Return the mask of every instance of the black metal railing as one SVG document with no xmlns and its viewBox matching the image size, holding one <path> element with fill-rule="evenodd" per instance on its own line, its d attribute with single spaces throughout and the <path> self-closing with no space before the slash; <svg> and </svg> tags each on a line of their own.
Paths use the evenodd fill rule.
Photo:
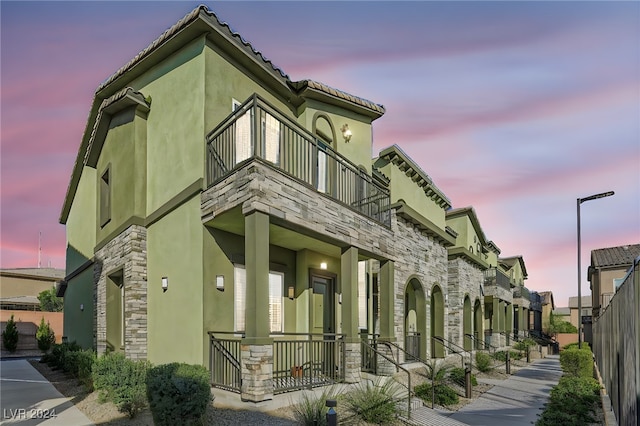
<svg viewBox="0 0 640 426">
<path fill-rule="evenodd" d="M 504 289 L 509 290 L 511 289 L 510 278 L 505 274 L 501 271 L 494 267 L 484 271 L 484 278 L 485 286 L 498 286 Z"/>
<path fill-rule="evenodd" d="M 220 332 L 209 332 L 210 340 L 210 353 L 209 366 L 211 377 L 211 386 L 238 393 L 241 392 L 241 386 L 240 341 L 240 337 L 233 337 L 232 333 Z M 219 336 L 231 335 L 225 339 Z"/>
<path fill-rule="evenodd" d="M 319 193 L 323 193 L 366 216 L 390 227 L 390 198 L 388 189 L 381 186 L 368 174 L 329 146 L 316 139 L 312 134 L 258 96 L 254 94 L 212 131 L 206 136 L 207 150 L 207 182 L 210 186 L 225 178 L 251 158 L 259 158 L 296 179 L 310 186 Z"/>
<path fill-rule="evenodd" d="M 364 334 L 366 335 L 361 335 L 362 344 L 361 345 L 361 371 L 372 374 L 377 375 L 378 371 L 378 366 L 377 357 L 374 351 L 369 348 L 377 348 L 377 335 L 368 335 Z"/>
<path fill-rule="evenodd" d="M 469 358 L 469 364 L 471 364 L 472 360 L 471 356 L 471 352 L 456 344 L 448 340 L 438 336 L 433 336 L 432 338 L 433 342 L 442 345 L 442 347 L 448 349 L 450 354 L 453 354 L 461 356 L 461 360 L 462 368 L 465 369 L 465 353 Z"/>
<path fill-rule="evenodd" d="M 485 340 L 481 339 L 475 335 L 473 335 L 468 333 L 464 335 L 466 336 L 466 337 L 472 340 L 475 350 L 485 350 L 489 352 L 493 351 L 494 353 L 497 348 L 489 343 Z"/>
<path fill-rule="evenodd" d="M 343 382 L 345 377 L 345 354 L 344 335 L 337 334 L 284 333 L 274 337 L 273 348 L 273 381 L 275 394 Z"/>
</svg>

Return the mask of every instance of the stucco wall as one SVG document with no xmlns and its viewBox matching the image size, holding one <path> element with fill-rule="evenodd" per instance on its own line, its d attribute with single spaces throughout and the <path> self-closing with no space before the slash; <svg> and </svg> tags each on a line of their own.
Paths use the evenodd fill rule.
<svg viewBox="0 0 640 426">
<path fill-rule="evenodd" d="M 6 322 L 10 319 L 11 315 L 14 315 L 19 335 L 18 345 L 17 350 L 38 350 L 35 334 L 42 318 L 49 323 L 55 334 L 57 344 L 62 341 L 63 329 L 63 320 L 64 314 L 60 312 L 25 311 L 9 310 L 0 310 L 1 331 L 4 332 L 6 326 Z M 5 350 L 4 345 L 2 342 L 2 349 Z"/>
</svg>

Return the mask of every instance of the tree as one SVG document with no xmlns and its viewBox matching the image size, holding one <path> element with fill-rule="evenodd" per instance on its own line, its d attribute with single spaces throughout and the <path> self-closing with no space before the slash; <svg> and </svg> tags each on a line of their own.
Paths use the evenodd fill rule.
<svg viewBox="0 0 640 426">
<path fill-rule="evenodd" d="M 3 343 L 6 349 L 10 352 L 15 352 L 17 348 L 18 339 L 19 337 L 17 328 L 16 323 L 14 320 L 14 315 L 12 314 L 8 322 L 7 320 L 5 331 L 2 333 Z"/>
<path fill-rule="evenodd" d="M 36 338 L 39 349 L 44 352 L 48 351 L 55 341 L 55 336 L 54 332 L 51 328 L 49 322 L 45 323 L 44 317 L 42 317 L 41 321 L 36 333 Z"/>
<path fill-rule="evenodd" d="M 572 324 L 570 322 L 559 319 L 559 316 L 552 313 L 550 316 L 550 322 L 548 332 L 548 334 L 554 336 L 560 333 L 577 333 L 578 331 L 576 327 Z"/>
<path fill-rule="evenodd" d="M 63 298 L 56 296 L 56 290 L 54 286 L 51 289 L 43 291 L 38 295 L 38 299 L 40 303 L 40 307 L 41 311 L 52 312 L 61 312 L 63 309 Z"/>
</svg>

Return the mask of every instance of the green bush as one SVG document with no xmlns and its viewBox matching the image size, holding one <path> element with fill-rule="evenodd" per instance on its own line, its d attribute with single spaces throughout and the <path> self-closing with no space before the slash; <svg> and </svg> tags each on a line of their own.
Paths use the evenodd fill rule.
<svg viewBox="0 0 640 426">
<path fill-rule="evenodd" d="M 563 350 L 572 349 L 578 349 L 579 345 L 576 341 L 575 343 L 571 343 L 564 346 L 563 349 Z M 582 345 L 582 349 L 587 349 L 591 350 L 591 349 L 588 342 L 582 342 L 581 347 Z"/>
<path fill-rule="evenodd" d="M 51 328 L 49 322 L 45 323 L 44 317 L 42 317 L 41 321 L 38 328 L 36 332 L 36 338 L 38 347 L 42 352 L 47 352 L 55 342 L 55 336 L 54 332 Z"/>
<path fill-rule="evenodd" d="M 554 426 L 559 424 L 569 426 L 580 426 L 595 421 L 593 414 L 596 407 L 599 402 L 599 391 L 600 387 L 596 379 L 585 377 L 563 376 L 555 387 L 551 390 L 549 402 L 541 416 L 536 423 L 537 426 Z"/>
<path fill-rule="evenodd" d="M 212 399 L 209 374 L 205 367 L 198 365 L 192 365 L 177 363 L 172 363 L 151 368 L 147 374 L 147 395 L 155 425 L 172 425 L 179 424 L 183 425 L 202 424 L 208 406 Z"/>
<path fill-rule="evenodd" d="M 5 349 L 12 353 L 16 351 L 19 337 L 16 322 L 14 321 L 14 317 L 13 313 L 8 321 L 7 321 L 5 330 L 2 333 L 3 342 Z"/>
<path fill-rule="evenodd" d="M 453 405 L 459 402 L 459 397 L 453 389 L 444 384 L 435 384 L 435 392 L 432 391 L 433 388 L 431 382 L 425 382 L 415 387 L 414 390 L 416 395 L 428 403 L 433 399 L 436 404 L 443 406 Z"/>
<path fill-rule="evenodd" d="M 149 362 L 141 360 L 135 361 L 128 359 L 121 353 L 110 353 L 99 357 L 93 365 L 92 372 L 92 377 L 94 388 L 100 391 L 99 398 L 102 402 L 109 400 L 115 404 L 120 412 L 124 412 L 131 418 L 135 417 L 138 411 L 145 407 L 147 403 L 146 392 L 146 385 L 147 373 L 151 366 Z"/>
<path fill-rule="evenodd" d="M 492 362 L 491 357 L 488 353 L 478 351 L 475 358 L 476 362 L 476 366 L 479 371 L 483 372 L 487 372 L 491 370 L 492 368 Z"/>
<path fill-rule="evenodd" d="M 47 363 L 51 367 L 55 369 L 62 369 L 68 372 L 73 368 L 73 363 L 68 359 L 68 355 L 72 352 L 81 351 L 82 349 L 76 342 L 65 343 L 67 342 L 59 344 L 53 344 L 50 352 L 42 357 L 41 361 Z"/>
<path fill-rule="evenodd" d="M 378 382 L 374 384 L 368 381 L 361 382 L 352 390 L 341 396 L 347 411 L 347 418 L 341 417 L 341 421 L 350 420 L 354 423 L 363 422 L 377 424 L 388 424 L 393 422 L 399 413 L 398 402 L 398 398 L 401 390 L 399 384 L 391 379 L 383 383 Z"/>
<path fill-rule="evenodd" d="M 460 386 L 465 387 L 465 369 L 459 367 L 450 369 L 449 376 L 451 380 Z M 477 386 L 478 383 L 475 375 L 471 374 L 471 382 L 472 386 Z"/>
<path fill-rule="evenodd" d="M 577 376 L 590 378 L 593 377 L 593 359 L 591 351 L 587 348 L 581 349 L 566 349 L 560 353 L 560 363 L 565 374 L 572 376 Z"/>
<path fill-rule="evenodd" d="M 81 351 L 74 351 L 68 352 L 66 359 L 66 363 L 71 372 L 87 389 L 89 391 L 93 391 L 92 371 L 93 365 L 96 361 L 96 354 L 92 350 L 89 349 Z"/>
<path fill-rule="evenodd" d="M 299 402 L 293 406 L 293 413 L 294 417 L 299 424 L 310 426 L 323 426 L 327 424 L 326 419 L 326 415 L 328 411 L 328 407 L 326 407 L 326 400 L 336 398 L 336 393 L 335 388 L 331 387 L 324 390 L 320 396 L 316 396 L 315 394 L 303 393 Z"/>
</svg>

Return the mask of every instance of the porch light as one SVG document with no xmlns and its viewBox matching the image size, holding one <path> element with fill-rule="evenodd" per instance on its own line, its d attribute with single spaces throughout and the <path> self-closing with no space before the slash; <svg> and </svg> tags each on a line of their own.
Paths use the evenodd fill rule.
<svg viewBox="0 0 640 426">
<path fill-rule="evenodd" d="M 220 291 L 224 291 L 224 275 L 216 275 L 216 289 Z"/>
<path fill-rule="evenodd" d="M 321 269 L 326 270 L 327 268 L 327 263 L 325 262 L 321 262 L 320 267 Z"/>
<path fill-rule="evenodd" d="M 350 129 L 349 128 L 348 124 L 345 123 L 340 129 L 342 133 L 344 139 L 346 143 L 350 142 L 351 136 L 352 138 L 352 133 Z"/>
<path fill-rule="evenodd" d="M 162 277 L 162 286 L 163 292 L 166 292 L 168 289 L 168 277 Z"/>
<path fill-rule="evenodd" d="M 339 304 L 342 304 L 342 295 L 341 293 L 337 296 L 339 296 L 338 300 Z"/>
<path fill-rule="evenodd" d="M 83 311 L 84 311 L 84 304 L 80 304 L 80 310 Z"/>
<path fill-rule="evenodd" d="M 291 300 L 293 300 L 295 296 L 295 288 L 293 286 L 289 286 L 288 289 L 288 298 Z"/>
</svg>

